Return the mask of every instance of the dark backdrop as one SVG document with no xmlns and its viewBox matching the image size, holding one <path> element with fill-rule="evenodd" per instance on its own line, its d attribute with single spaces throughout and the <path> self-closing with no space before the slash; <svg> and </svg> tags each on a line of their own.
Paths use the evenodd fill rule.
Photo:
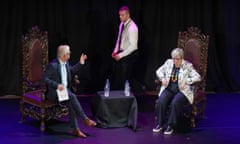
<svg viewBox="0 0 240 144">
<path fill-rule="evenodd" d="M 111 53 L 114 47 L 117 34 L 119 21 L 118 10 L 121 5 L 126 5 L 130 6 L 132 19 L 136 22 L 139 28 L 139 46 L 140 56 L 135 67 L 134 76 L 137 90 L 151 90 L 155 88 L 154 81 L 155 75 L 155 71 L 166 59 L 170 57 L 170 52 L 172 48 L 176 47 L 178 31 L 182 31 L 186 30 L 188 26 L 197 26 L 205 33 L 210 35 L 207 81 L 207 91 L 223 92 L 240 91 L 240 69 L 239 65 L 240 55 L 239 56 L 240 43 L 239 39 L 240 35 L 240 10 L 236 0 L 137 0 L 37 0 L 6 0 L 1 3 L 0 14 L 0 95 L 11 94 L 20 94 L 21 82 L 21 67 L 20 43 L 21 35 L 25 33 L 33 26 L 38 25 L 40 29 L 48 31 L 49 35 L 49 59 L 55 58 L 56 46 L 62 42 L 66 42 L 70 44 L 72 52 L 72 57 L 70 62 L 73 64 L 78 61 L 80 54 L 84 51 L 88 56 L 88 68 L 83 76 L 87 73 L 88 91 L 92 91 L 101 90 L 110 71 L 111 59 Z"/>
</svg>

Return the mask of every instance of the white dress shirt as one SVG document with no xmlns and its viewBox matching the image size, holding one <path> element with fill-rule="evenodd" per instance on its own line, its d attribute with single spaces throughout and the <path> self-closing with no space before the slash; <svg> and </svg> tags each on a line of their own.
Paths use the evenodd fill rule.
<svg viewBox="0 0 240 144">
<path fill-rule="evenodd" d="M 68 84 L 67 77 L 66 63 L 65 61 L 65 63 L 60 60 L 58 61 L 60 61 L 61 69 L 61 75 L 62 83 L 66 88 Z"/>
<path fill-rule="evenodd" d="M 122 58 L 130 54 L 134 51 L 137 50 L 138 46 L 137 47 L 138 41 L 138 28 L 136 24 L 135 24 L 133 20 L 129 19 L 125 22 L 126 23 L 121 22 L 119 26 L 119 28 L 118 39 L 117 39 L 114 51 L 114 53 L 116 53 L 120 50 L 123 51 L 118 54 L 120 58 Z M 124 24 L 124 30 L 123 30 L 121 38 L 121 42 L 120 46 L 119 48 L 120 32 L 121 34 L 122 25 Z"/>
</svg>

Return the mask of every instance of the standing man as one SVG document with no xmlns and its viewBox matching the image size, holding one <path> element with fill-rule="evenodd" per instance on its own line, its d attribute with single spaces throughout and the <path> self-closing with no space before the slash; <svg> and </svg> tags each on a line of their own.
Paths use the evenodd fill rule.
<svg viewBox="0 0 240 144">
<path fill-rule="evenodd" d="M 122 6 L 119 10 L 119 17 L 121 22 L 119 26 L 119 29 L 118 36 L 114 50 L 112 53 L 112 57 L 115 61 L 113 73 L 114 87 L 114 89 L 122 89 L 124 85 L 125 80 L 129 80 L 131 85 L 131 77 L 133 65 L 136 60 L 137 56 L 138 42 L 138 27 L 130 17 L 130 12 L 128 7 L 126 6 Z"/>
<path fill-rule="evenodd" d="M 66 101 L 66 104 L 69 110 L 70 123 L 73 128 L 74 129 L 72 133 L 77 136 L 80 137 L 85 138 L 87 137 L 84 133 L 80 131 L 78 124 L 78 116 L 82 120 L 85 125 L 92 127 L 96 126 L 96 122 L 93 121 L 88 118 L 83 110 L 81 105 L 78 100 L 75 94 L 71 92 L 70 88 L 71 86 L 71 78 L 73 73 L 75 73 L 84 66 L 85 61 L 88 57 L 84 54 L 81 55 L 80 60 L 77 64 L 72 67 L 71 66 L 68 62 L 70 58 L 70 47 L 67 45 L 61 45 L 58 47 L 57 54 L 57 59 L 49 64 L 44 74 L 43 78 L 47 86 L 47 98 L 54 101 L 58 101 L 57 96 L 56 90 L 63 91 L 64 89 L 68 91 L 67 92 L 69 96 L 69 100 Z"/>
</svg>

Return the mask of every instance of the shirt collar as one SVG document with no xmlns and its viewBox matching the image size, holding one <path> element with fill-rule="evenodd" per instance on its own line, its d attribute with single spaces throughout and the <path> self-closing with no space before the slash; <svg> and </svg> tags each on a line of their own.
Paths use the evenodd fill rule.
<svg viewBox="0 0 240 144">
<path fill-rule="evenodd" d="M 124 27 L 125 27 L 131 22 L 131 18 L 130 18 L 124 23 Z"/>
<path fill-rule="evenodd" d="M 60 64 L 63 65 L 61 64 L 66 64 L 66 62 L 62 62 L 60 58 L 59 60 Z"/>
</svg>

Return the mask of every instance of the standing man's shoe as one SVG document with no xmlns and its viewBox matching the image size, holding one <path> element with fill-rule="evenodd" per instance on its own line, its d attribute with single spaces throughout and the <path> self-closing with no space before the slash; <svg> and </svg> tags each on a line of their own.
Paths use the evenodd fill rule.
<svg viewBox="0 0 240 144">
<path fill-rule="evenodd" d="M 166 130 L 165 129 L 164 134 L 169 135 L 173 133 L 174 131 L 172 127 L 170 126 L 168 126 Z"/>
</svg>

